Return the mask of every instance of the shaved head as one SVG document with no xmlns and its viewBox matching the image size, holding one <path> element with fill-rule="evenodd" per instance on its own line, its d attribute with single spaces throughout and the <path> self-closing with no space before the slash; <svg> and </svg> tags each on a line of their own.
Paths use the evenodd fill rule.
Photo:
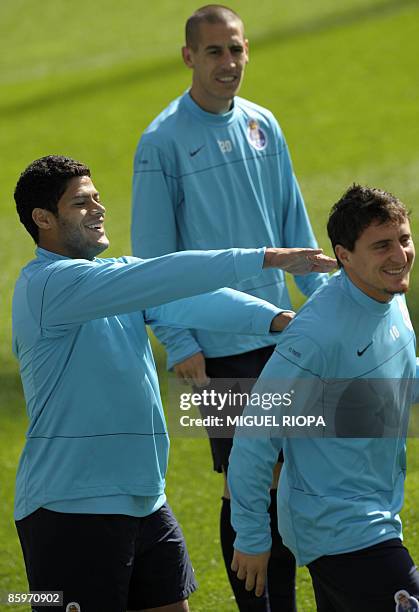
<svg viewBox="0 0 419 612">
<path fill-rule="evenodd" d="M 194 50 L 198 49 L 200 32 L 199 31 L 201 23 L 217 24 L 221 23 L 236 22 L 240 25 L 242 31 L 244 32 L 244 28 L 243 23 L 238 14 L 228 7 L 222 5 L 210 4 L 202 7 L 193 13 L 186 23 L 185 32 L 186 46 Z"/>
</svg>

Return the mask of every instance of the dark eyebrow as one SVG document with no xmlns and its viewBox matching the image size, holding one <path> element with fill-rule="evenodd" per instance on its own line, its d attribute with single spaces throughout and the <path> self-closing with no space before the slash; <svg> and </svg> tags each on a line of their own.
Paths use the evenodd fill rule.
<svg viewBox="0 0 419 612">
<path fill-rule="evenodd" d="M 240 42 L 234 42 L 228 45 L 229 50 L 230 49 L 238 49 L 236 48 L 244 49 L 244 45 Z M 217 45 L 213 44 L 215 45 L 208 45 L 205 49 L 206 51 L 217 50 L 221 50 L 223 47 L 223 45 Z"/>
<path fill-rule="evenodd" d="M 75 194 L 72 199 L 84 199 L 89 198 L 91 194 L 89 193 L 83 192 L 78 193 L 80 194 Z M 99 192 L 98 193 L 97 191 L 92 194 L 96 199 L 99 195 Z"/>
<path fill-rule="evenodd" d="M 371 243 L 370 247 L 384 246 L 392 242 L 392 239 L 384 239 Z M 405 233 L 399 237 L 399 241 L 400 241 L 411 238 L 411 234 L 409 233 Z"/>
<path fill-rule="evenodd" d="M 215 50 L 222 49 L 222 46 L 220 45 L 209 45 L 204 49 L 208 51 L 209 50 Z"/>
<path fill-rule="evenodd" d="M 382 240 L 381 240 L 374 242 L 370 244 L 370 247 L 383 246 L 393 241 L 390 239 L 384 239 Z"/>
</svg>

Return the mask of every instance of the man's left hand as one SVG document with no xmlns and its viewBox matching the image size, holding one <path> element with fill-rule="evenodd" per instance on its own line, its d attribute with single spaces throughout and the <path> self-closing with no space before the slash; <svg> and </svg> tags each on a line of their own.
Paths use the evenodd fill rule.
<svg viewBox="0 0 419 612">
<path fill-rule="evenodd" d="M 336 259 L 324 255 L 322 249 L 296 248 L 266 248 L 263 268 L 269 268 L 274 267 L 279 268 L 294 275 L 302 275 L 315 272 L 319 273 L 332 271 L 337 265 Z"/>
<path fill-rule="evenodd" d="M 235 549 L 231 567 L 233 571 L 237 572 L 237 577 L 242 580 L 245 580 L 245 587 L 248 592 L 255 588 L 255 595 L 259 597 L 263 594 L 265 586 L 268 562 L 270 557 L 270 550 L 264 553 L 253 555 L 243 553 Z"/>
</svg>

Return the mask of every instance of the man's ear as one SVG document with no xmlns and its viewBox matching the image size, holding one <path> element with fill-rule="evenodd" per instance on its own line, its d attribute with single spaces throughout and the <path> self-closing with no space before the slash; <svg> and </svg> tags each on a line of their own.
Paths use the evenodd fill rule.
<svg viewBox="0 0 419 612">
<path fill-rule="evenodd" d="M 334 248 L 335 254 L 338 260 L 341 262 L 342 266 L 346 267 L 351 261 L 351 252 L 340 244 L 336 244 Z"/>
<path fill-rule="evenodd" d="M 54 214 L 50 211 L 45 209 L 39 208 L 34 208 L 32 212 L 32 218 L 34 222 L 38 227 L 38 228 L 43 230 L 47 230 L 51 229 L 53 221 L 55 218 Z"/>
<path fill-rule="evenodd" d="M 246 62 L 246 65 L 249 61 L 249 43 L 248 39 L 245 39 L 244 43 L 245 43 Z"/>
<path fill-rule="evenodd" d="M 192 68 L 194 67 L 193 58 L 193 51 L 188 47 L 183 45 L 182 50 L 182 57 L 184 62 L 187 67 Z"/>
</svg>

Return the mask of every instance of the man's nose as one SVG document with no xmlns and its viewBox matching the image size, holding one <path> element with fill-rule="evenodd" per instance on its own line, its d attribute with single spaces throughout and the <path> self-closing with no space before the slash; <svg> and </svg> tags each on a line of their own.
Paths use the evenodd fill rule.
<svg viewBox="0 0 419 612">
<path fill-rule="evenodd" d="M 408 255 L 409 253 L 407 247 L 403 245 L 399 242 L 395 247 L 395 249 L 392 254 L 392 258 L 399 263 L 401 263 L 405 264 L 408 260 Z"/>
<path fill-rule="evenodd" d="M 90 210 L 92 213 L 96 212 L 101 214 L 105 214 L 106 209 L 104 205 L 102 203 L 95 200 L 91 200 L 90 209 Z"/>
<path fill-rule="evenodd" d="M 229 50 L 227 50 L 224 55 L 225 64 L 229 66 L 230 67 L 235 67 L 237 63 L 237 60 L 234 54 Z"/>
</svg>

